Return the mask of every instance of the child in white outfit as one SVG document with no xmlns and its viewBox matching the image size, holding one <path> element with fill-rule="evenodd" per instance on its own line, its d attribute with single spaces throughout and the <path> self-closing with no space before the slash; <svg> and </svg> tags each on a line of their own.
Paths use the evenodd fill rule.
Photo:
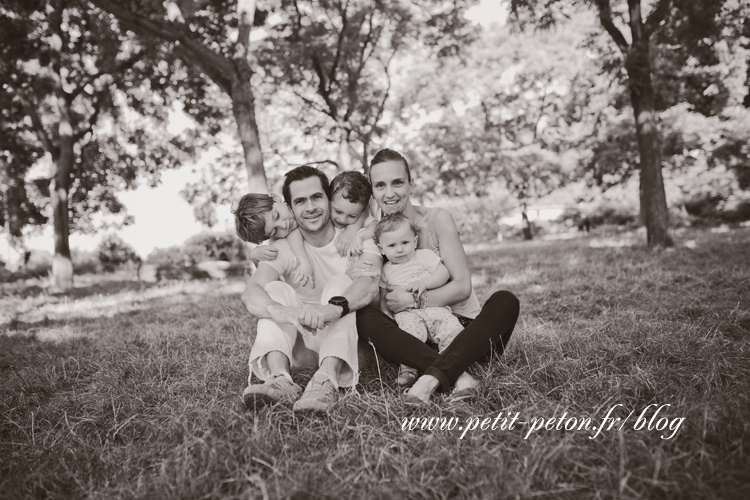
<svg viewBox="0 0 750 500">
<path fill-rule="evenodd" d="M 433 251 L 425 249 L 417 249 L 418 238 L 416 229 L 411 221 L 401 213 L 395 213 L 387 216 L 380 221 L 375 229 L 375 239 L 381 252 L 389 261 L 383 266 L 380 283 L 381 293 L 380 305 L 383 312 L 395 318 L 400 328 L 424 342 L 428 340 L 436 343 L 440 353 L 451 344 L 463 327 L 448 307 L 424 307 L 426 291 L 443 285 L 451 279 L 449 272 L 440 259 Z M 413 293 L 415 300 L 415 307 L 398 313 L 393 316 L 387 307 L 385 296 L 393 287 L 401 287 Z M 412 385 L 417 380 L 417 370 L 402 365 L 399 371 L 398 384 L 404 386 Z"/>
</svg>

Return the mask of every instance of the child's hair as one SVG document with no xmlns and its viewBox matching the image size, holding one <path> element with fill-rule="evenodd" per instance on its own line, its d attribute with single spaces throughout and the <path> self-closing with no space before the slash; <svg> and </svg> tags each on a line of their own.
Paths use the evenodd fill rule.
<svg viewBox="0 0 750 500">
<path fill-rule="evenodd" d="M 274 199 L 266 194 L 250 193 L 243 196 L 240 200 L 236 209 L 232 210 L 235 218 L 235 225 L 237 236 L 244 241 L 258 244 L 265 240 L 265 225 L 266 221 L 263 215 L 273 209 Z"/>
<path fill-rule="evenodd" d="M 417 228 L 413 222 L 401 212 L 398 212 L 387 215 L 376 224 L 374 239 L 376 243 L 379 243 L 380 237 L 383 233 L 391 232 L 396 230 L 403 224 L 407 224 L 415 236 L 418 235 Z"/>
<path fill-rule="evenodd" d="M 359 204 L 366 208 L 369 206 L 369 201 L 372 195 L 372 188 L 369 180 L 363 173 L 356 171 L 347 171 L 337 174 L 331 182 L 331 201 L 339 191 L 343 197 L 352 203 Z"/>
</svg>

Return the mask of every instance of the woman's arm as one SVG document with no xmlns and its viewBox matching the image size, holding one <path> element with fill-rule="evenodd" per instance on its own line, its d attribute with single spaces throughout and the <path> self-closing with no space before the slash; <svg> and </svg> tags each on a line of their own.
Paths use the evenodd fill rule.
<svg viewBox="0 0 750 500">
<path fill-rule="evenodd" d="M 440 210 L 436 213 L 434 226 L 438 241 L 440 255 L 452 279 L 442 287 L 431 290 L 427 293 L 426 306 L 440 306 L 451 305 L 467 299 L 470 295 L 472 290 L 471 277 L 468 261 L 453 218 L 447 210 Z"/>
</svg>

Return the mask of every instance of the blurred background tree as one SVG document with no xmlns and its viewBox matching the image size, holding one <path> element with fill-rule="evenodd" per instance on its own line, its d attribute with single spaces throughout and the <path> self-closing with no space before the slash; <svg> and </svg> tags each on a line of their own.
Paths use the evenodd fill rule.
<svg viewBox="0 0 750 500">
<path fill-rule="evenodd" d="M 120 213 L 119 224 L 128 222 L 115 196 L 144 178 L 155 185 L 161 169 L 194 159 L 197 178 L 182 190 L 199 220 L 209 227 L 219 224 L 216 206 L 227 206 L 249 188 L 260 192 L 276 186 L 286 170 L 314 160 L 331 175 L 344 168 L 366 169 L 372 151 L 384 146 L 404 150 L 413 166 L 417 201 L 450 208 L 462 226 L 462 239 L 486 241 L 497 234 L 498 222 L 521 207 L 544 203 L 567 207 L 564 219 L 574 227 L 582 220 L 635 225 L 640 212 L 650 245 L 669 245 L 667 209 L 672 222 L 739 222 L 750 218 L 748 141 L 750 94 L 750 8 L 746 0 L 497 1 L 512 10 L 507 22 L 482 27 L 466 19 L 474 2 L 370 0 L 233 2 L 221 0 L 135 0 L 124 4 L 107 0 L 7 1 L 0 10 L 2 65 L 0 159 L 3 175 L 3 222 L 18 240 L 28 225 L 46 223 L 46 205 L 59 190 L 50 190 L 51 176 L 39 174 L 56 158 L 58 144 L 74 144 L 69 187 L 70 228 L 91 232 L 103 226 L 102 213 Z M 162 133 L 180 112 L 191 119 L 179 140 Z M 59 139 L 65 121 L 57 87 L 67 96 L 73 141 Z M 221 258 L 209 252 L 200 258 Z"/>
<path fill-rule="evenodd" d="M 159 170 L 178 165 L 182 149 L 189 149 L 185 143 L 170 140 L 163 132 L 156 133 L 155 123 L 164 121 L 168 110 L 155 104 L 139 85 L 143 73 L 149 72 L 154 62 L 149 56 L 152 50 L 118 31 L 106 15 L 89 4 L 72 0 L 10 1 L 0 10 L 2 63 L 0 101 L 6 103 L 3 128 L 12 131 L 12 138 L 3 143 L 6 174 L 13 189 L 7 200 L 11 234 L 19 234 L 23 226 L 45 222 L 40 205 L 50 203 L 55 239 L 51 281 L 51 290 L 62 291 L 72 286 L 73 271 L 69 243 L 69 229 L 92 230 L 100 213 L 121 214 L 124 208 L 117 198 L 118 191 L 134 187 L 138 174 L 157 178 Z M 50 173 L 34 175 L 30 170 L 44 158 Z M 136 111 L 148 112 L 149 119 L 142 118 Z M 36 207 L 32 209 L 29 202 L 32 197 Z"/>
</svg>

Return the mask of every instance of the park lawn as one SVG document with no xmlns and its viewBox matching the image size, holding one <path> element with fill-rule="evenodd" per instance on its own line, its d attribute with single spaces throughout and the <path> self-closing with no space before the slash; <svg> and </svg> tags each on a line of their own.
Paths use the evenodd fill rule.
<svg viewBox="0 0 750 500">
<path fill-rule="evenodd" d="M 516 242 L 483 249 L 469 255 L 480 301 L 495 289 L 511 289 L 521 299 L 521 316 L 505 356 L 485 361 L 470 370 L 480 380 L 481 398 L 449 402 L 443 395 L 424 407 L 405 404 L 395 386 L 396 368 L 374 357 L 366 361 L 357 394 L 345 394 L 328 415 L 295 415 L 288 406 L 245 410 L 239 395 L 247 382 L 247 360 L 256 324 L 238 300 L 243 284 L 237 281 L 175 282 L 149 286 L 105 277 L 79 279 L 79 288 L 64 297 L 44 295 L 39 283 L 6 284 L 0 288 L 0 498 L 750 498 L 750 229 L 721 233 L 691 231 L 677 235 L 678 245 L 667 251 L 648 251 L 630 241 L 591 236 L 567 241 Z M 423 416 L 461 419 L 519 415 L 513 429 L 402 430 L 402 421 Z M 597 427 L 613 406 L 611 416 L 626 419 L 599 432 L 569 427 L 588 418 Z M 529 430 L 540 421 L 564 416 L 561 428 Z M 668 423 L 674 429 L 634 429 L 647 423 L 660 405 L 662 408 L 651 424 Z M 295 376 L 306 383 L 312 372 L 297 372 Z M 646 422 L 637 422 L 647 407 Z"/>
</svg>

